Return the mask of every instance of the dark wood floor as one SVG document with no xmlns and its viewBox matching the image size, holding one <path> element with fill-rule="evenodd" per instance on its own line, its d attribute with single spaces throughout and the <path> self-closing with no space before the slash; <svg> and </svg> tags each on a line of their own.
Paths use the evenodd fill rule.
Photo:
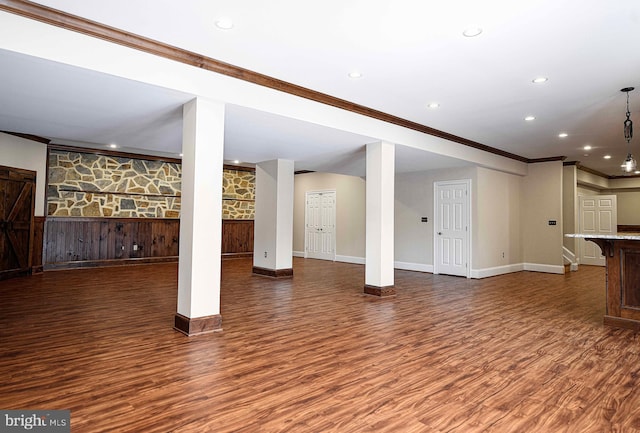
<svg viewBox="0 0 640 433">
<path fill-rule="evenodd" d="M 363 295 L 364 268 L 358 265 L 294 259 L 294 279 L 279 281 L 250 275 L 251 260 L 241 259 L 223 262 L 222 304 L 223 332 L 190 338 L 171 330 L 176 306 L 176 264 L 48 272 L 43 275 L 0 282 L 0 409 L 71 409 L 73 432 L 572 432 L 640 432 L 640 340 L 635 332 L 603 327 L 605 270 L 589 266 L 564 276 L 526 272 L 476 280 L 403 271 L 396 271 L 396 298 L 380 299 Z"/>
</svg>

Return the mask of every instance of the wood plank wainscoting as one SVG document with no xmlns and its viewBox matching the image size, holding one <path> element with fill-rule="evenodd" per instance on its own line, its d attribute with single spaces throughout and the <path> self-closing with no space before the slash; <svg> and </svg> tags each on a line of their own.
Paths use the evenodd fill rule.
<svg viewBox="0 0 640 433">
<path fill-rule="evenodd" d="M 222 219 L 222 246 L 221 250 L 223 259 L 227 258 L 252 257 L 254 246 L 254 220 L 240 220 Z"/>
<path fill-rule="evenodd" d="M 640 432 L 640 352 L 637 332 L 603 326 L 605 268 L 588 265 L 565 275 L 521 272 L 475 280 L 450 276 L 395 270 L 396 297 L 381 299 L 363 295 L 364 265 L 293 258 L 295 279 L 282 280 L 251 277 L 252 259 L 222 260 L 221 301 L 224 331 L 190 338 L 172 330 L 176 305 L 177 264 L 167 263 L 111 268 L 65 270 L 1 282 L 0 291 L 0 409 L 70 409 L 72 432 L 166 433 L 345 432 L 405 433 L 422 432 L 476 433 L 533 432 L 537 433 Z"/>
<path fill-rule="evenodd" d="M 45 224 L 43 260 L 44 260 L 44 270 L 146 263 L 152 262 L 177 261 L 179 244 L 179 219 L 110 218 L 88 217 L 48 217 Z"/>
<path fill-rule="evenodd" d="M 147 263 L 154 262 L 177 261 L 179 250 L 179 219 L 106 218 L 92 217 L 46 217 L 38 217 L 35 224 L 34 245 L 34 272 L 45 270 Z M 254 220 L 222 220 L 222 258 L 253 257 Z"/>
</svg>

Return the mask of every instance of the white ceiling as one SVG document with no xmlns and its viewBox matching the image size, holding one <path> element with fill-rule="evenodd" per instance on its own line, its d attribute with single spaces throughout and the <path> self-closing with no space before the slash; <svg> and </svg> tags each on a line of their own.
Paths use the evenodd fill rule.
<svg viewBox="0 0 640 433">
<path fill-rule="evenodd" d="M 326 0 L 322 2 L 235 0 L 144 1 L 140 0 L 46 0 L 39 3 L 337 97 L 528 158 L 564 156 L 607 174 L 619 174 L 619 167 L 627 152 L 622 133 L 626 98 L 620 89 L 631 85 L 639 88 L 630 95 L 632 119 L 640 123 L 640 53 L 636 46 L 640 38 L 640 0 L 533 0 L 529 1 L 471 0 L 425 1 L 413 0 Z M 174 155 L 180 152 L 182 104 L 192 96 L 0 50 L 0 95 L 0 129 L 56 138 L 56 142 L 105 144 L 116 141 L 130 151 Z M 364 170 L 363 145 L 376 140 L 231 105 L 228 109 L 225 142 L 225 158 L 253 162 L 279 157 L 296 160 L 296 170 L 319 170 L 362 175 Z M 396 162 L 401 171 L 461 165 L 465 162 L 399 147 Z M 234 29 L 220 31 L 213 23 L 222 16 L 234 19 Z M 461 32 L 472 24 L 483 28 L 483 33 L 475 38 L 464 37 Z M 632 142 L 634 154 L 640 156 L 640 132 Z M 359 70 L 364 77 L 350 80 L 347 72 Z M 545 84 L 534 84 L 531 79 L 541 76 L 550 78 Z M 426 109 L 429 102 L 439 102 L 439 109 Z M 524 122 L 526 115 L 536 115 L 536 121 Z M 557 138 L 560 131 L 570 134 L 566 139 Z M 590 151 L 581 150 L 587 143 L 594 148 Z"/>
</svg>

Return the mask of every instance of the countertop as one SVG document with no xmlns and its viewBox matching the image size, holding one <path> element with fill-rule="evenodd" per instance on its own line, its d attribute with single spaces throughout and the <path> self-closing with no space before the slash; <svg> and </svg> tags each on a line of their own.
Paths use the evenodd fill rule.
<svg viewBox="0 0 640 433">
<path fill-rule="evenodd" d="M 606 234 L 587 234 L 583 233 L 571 234 L 565 234 L 565 237 L 576 238 L 604 239 L 613 240 L 640 240 L 640 233 L 632 232 L 622 232 L 624 233 Z"/>
</svg>

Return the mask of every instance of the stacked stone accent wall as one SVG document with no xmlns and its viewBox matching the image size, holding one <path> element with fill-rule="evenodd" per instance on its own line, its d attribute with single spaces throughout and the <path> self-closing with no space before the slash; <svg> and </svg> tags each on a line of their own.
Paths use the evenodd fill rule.
<svg viewBox="0 0 640 433">
<path fill-rule="evenodd" d="M 223 175 L 223 219 L 246 220 L 253 220 L 255 212 L 255 172 L 229 169 L 225 168 Z"/>
<path fill-rule="evenodd" d="M 70 217 L 165 218 L 179 218 L 181 203 L 181 164 L 178 163 L 57 150 L 51 149 L 49 155 L 47 202 L 49 216 Z M 225 168 L 223 172 L 223 219 L 240 220 L 253 220 L 255 212 L 255 172 Z"/>
<path fill-rule="evenodd" d="M 52 216 L 162 218 L 179 218 L 181 201 L 181 164 L 169 162 L 100 155 L 96 154 L 62 151 L 51 149 L 49 155 L 48 187 L 47 194 L 48 215 Z"/>
</svg>

